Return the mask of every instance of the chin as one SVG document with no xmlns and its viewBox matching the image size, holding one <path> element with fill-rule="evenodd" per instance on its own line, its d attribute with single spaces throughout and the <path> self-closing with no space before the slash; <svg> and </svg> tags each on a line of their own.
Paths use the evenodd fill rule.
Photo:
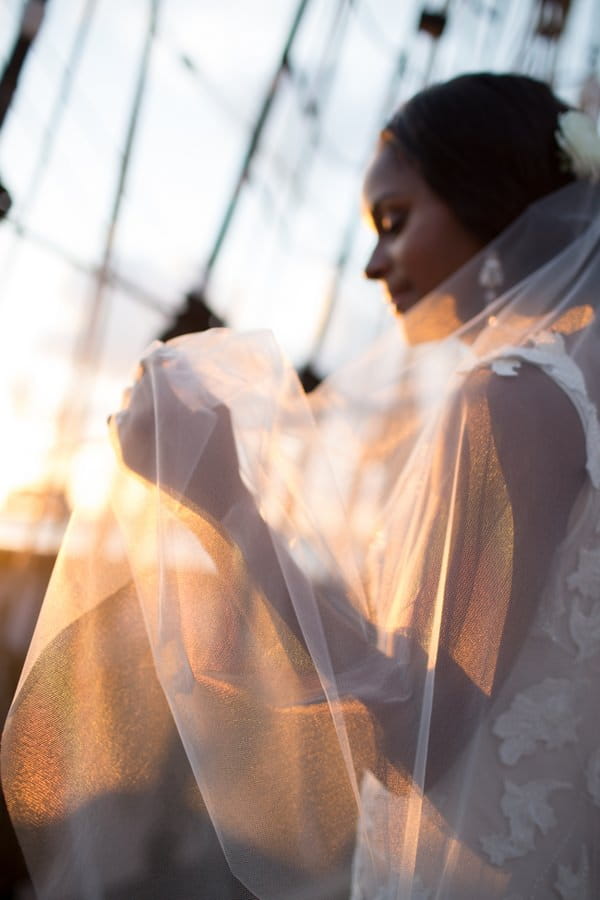
<svg viewBox="0 0 600 900">
<path fill-rule="evenodd" d="M 397 315 L 404 315 L 417 305 L 422 298 L 411 291 L 407 291 L 390 297 L 389 301 Z"/>
</svg>

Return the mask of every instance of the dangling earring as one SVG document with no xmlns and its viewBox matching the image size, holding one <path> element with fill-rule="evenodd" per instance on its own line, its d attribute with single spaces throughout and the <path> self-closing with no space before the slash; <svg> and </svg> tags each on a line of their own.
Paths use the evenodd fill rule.
<svg viewBox="0 0 600 900">
<path fill-rule="evenodd" d="M 495 300 L 504 281 L 504 277 L 503 268 L 499 257 L 496 251 L 492 250 L 487 253 L 484 259 L 480 272 L 478 281 L 483 290 L 484 303 L 486 306 L 490 304 Z"/>
</svg>

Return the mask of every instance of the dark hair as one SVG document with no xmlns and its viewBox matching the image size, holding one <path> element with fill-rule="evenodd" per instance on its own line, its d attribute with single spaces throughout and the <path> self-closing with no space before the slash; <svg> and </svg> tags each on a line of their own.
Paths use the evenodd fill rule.
<svg viewBox="0 0 600 900">
<path fill-rule="evenodd" d="M 478 73 L 460 76 L 444 83 L 432 86 L 417 94 L 395 114 L 381 134 L 384 141 L 398 144 L 411 162 L 415 164 L 434 192 L 443 199 L 466 229 L 486 243 L 495 237 L 534 201 L 574 180 L 572 173 L 566 170 L 555 139 L 558 115 L 570 108 L 555 96 L 546 84 L 522 75 Z"/>
</svg>

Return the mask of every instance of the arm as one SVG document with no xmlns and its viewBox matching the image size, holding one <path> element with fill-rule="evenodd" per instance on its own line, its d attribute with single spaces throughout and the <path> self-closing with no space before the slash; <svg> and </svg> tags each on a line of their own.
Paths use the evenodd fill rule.
<svg viewBox="0 0 600 900">
<path fill-rule="evenodd" d="M 582 428 L 568 397 L 540 370 L 526 364 L 516 378 L 503 378 L 484 369 L 472 372 L 450 405 L 431 462 L 431 492 L 443 498 L 448 472 L 456 466 L 456 501 L 450 522 L 451 544 L 437 657 L 427 780 L 432 784 L 449 765 L 512 666 L 530 626 L 552 557 L 564 534 L 570 509 L 584 480 L 585 455 Z M 314 605 L 314 622 L 322 631 L 340 694 L 347 692 L 366 704 L 380 726 L 386 756 L 411 772 L 421 712 L 419 693 L 427 667 L 434 585 L 442 540 L 436 530 L 448 527 L 442 500 L 431 532 L 411 631 L 413 700 L 407 699 L 404 669 L 376 650 L 373 627 L 354 612 L 339 586 L 316 597 L 312 586 L 260 515 L 254 499 L 240 478 L 238 458 L 228 410 L 208 394 L 191 409 L 157 370 L 139 381 L 126 414 L 117 426 L 124 463 L 177 498 L 180 503 L 218 523 L 228 521 L 231 534 L 282 630 L 290 633 L 308 671 L 313 669 L 314 646 L 307 647 L 305 629 L 312 605 L 303 608 L 303 622 L 299 622 L 291 595 L 300 593 Z M 188 442 L 194 443 L 196 433 L 207 443 L 194 449 L 193 464 L 182 464 L 179 441 L 162 457 L 159 477 L 154 456 L 157 428 L 173 436 L 184 420 Z M 304 677 L 314 687 L 314 677 Z"/>
<path fill-rule="evenodd" d="M 586 456 L 583 429 L 576 411 L 566 394 L 539 368 L 524 363 L 516 377 L 502 377 L 485 368 L 470 374 L 457 401 L 466 420 L 460 463 L 451 565 L 447 582 L 432 723 L 429 781 L 435 781 L 464 742 L 480 712 L 495 696 L 513 666 L 532 623 L 556 550 L 564 538 L 571 509 L 586 479 Z"/>
</svg>

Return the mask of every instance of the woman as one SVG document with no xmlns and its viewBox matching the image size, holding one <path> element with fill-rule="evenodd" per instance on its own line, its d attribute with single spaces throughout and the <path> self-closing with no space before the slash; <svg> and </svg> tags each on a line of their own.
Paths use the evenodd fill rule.
<svg viewBox="0 0 600 900">
<path fill-rule="evenodd" d="M 7 800 L 42 897 L 101 896 L 312 898 L 563 898 L 595 896 L 599 885 L 600 735 L 592 708 L 600 670 L 599 545 L 600 430 L 596 414 L 598 380 L 599 190 L 590 183 L 600 172 L 599 139 L 540 83 L 514 76 L 471 75 L 418 94 L 385 128 L 365 183 L 365 200 L 379 237 L 365 273 L 384 282 L 412 348 L 390 335 L 349 370 L 331 378 L 310 402 L 269 336 L 214 331 L 153 348 L 111 429 L 121 462 L 106 516 L 91 538 L 75 518 L 61 555 L 6 728 L 2 769 Z"/>
</svg>

